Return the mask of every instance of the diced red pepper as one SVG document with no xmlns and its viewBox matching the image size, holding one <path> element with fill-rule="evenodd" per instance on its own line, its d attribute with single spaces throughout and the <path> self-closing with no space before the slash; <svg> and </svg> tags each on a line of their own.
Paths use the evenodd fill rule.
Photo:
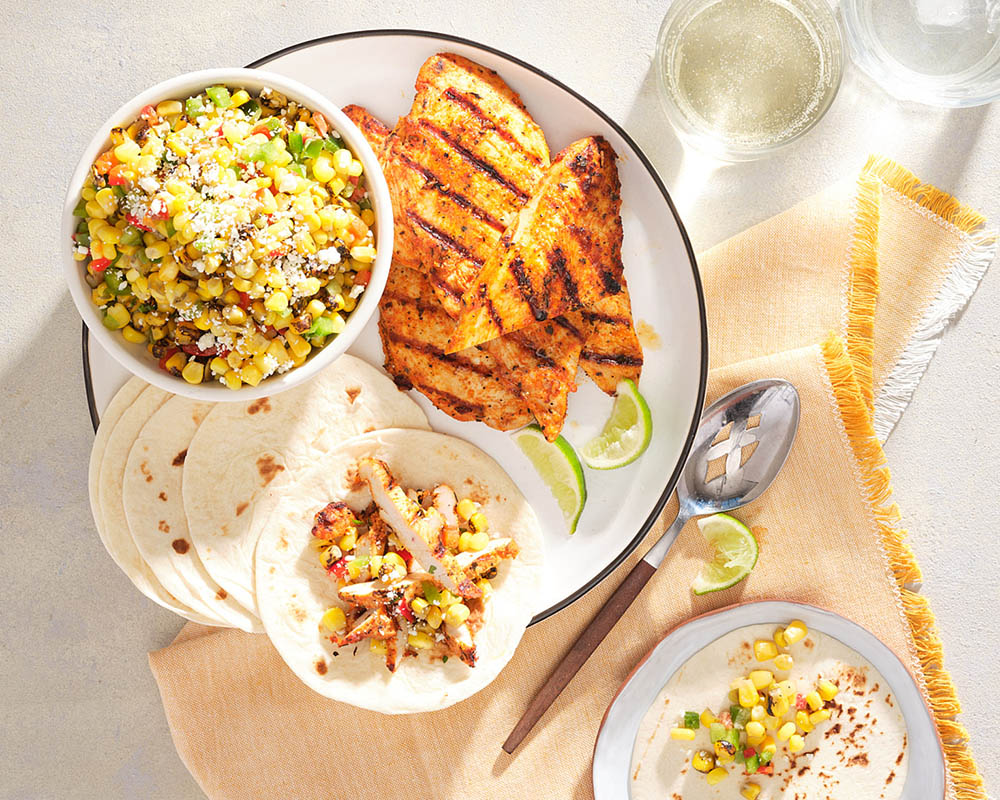
<svg viewBox="0 0 1000 800">
<path fill-rule="evenodd" d="M 94 167 L 98 174 L 105 175 L 116 165 L 120 162 L 114 154 L 113 150 L 109 149 L 100 155 L 95 161 Z"/>
<path fill-rule="evenodd" d="M 769 763 L 761 766 L 757 770 L 757 774 L 761 774 L 770 776 L 773 775 L 773 764 Z"/>
<path fill-rule="evenodd" d="M 413 556 L 408 550 L 401 548 L 397 548 L 396 552 L 408 565 L 412 560 Z"/>
<path fill-rule="evenodd" d="M 171 347 L 166 350 L 158 362 L 159 368 L 165 371 L 167 370 L 166 363 L 171 357 L 178 352 L 178 347 Z"/>
<path fill-rule="evenodd" d="M 251 131 L 251 135 L 260 134 L 264 134 L 269 141 L 272 138 L 273 134 L 269 128 L 263 123 L 254 127 Z"/>
<path fill-rule="evenodd" d="M 139 117 L 151 124 L 155 124 L 160 120 L 154 106 L 150 105 L 145 105 L 140 111 Z"/>
<path fill-rule="evenodd" d="M 129 213 L 125 215 L 128 223 L 135 227 L 145 231 L 150 231 L 151 229 L 145 222 L 145 221 L 133 214 Z"/>
<path fill-rule="evenodd" d="M 345 555 L 327 569 L 328 574 L 332 574 L 339 580 L 343 580 L 346 574 L 347 568 L 347 558 Z"/>
<path fill-rule="evenodd" d="M 160 203 L 161 209 L 154 213 L 152 209 L 146 219 L 158 220 L 168 219 L 170 215 L 165 203 Z"/>
<path fill-rule="evenodd" d="M 412 623 L 416 621 L 415 615 L 414 615 L 406 598 L 404 597 L 398 604 L 399 614 Z"/>
<path fill-rule="evenodd" d="M 281 247 L 283 248 L 277 248 L 273 250 L 268 253 L 268 257 L 274 259 L 284 255 L 287 251 L 287 248 Z"/>
<path fill-rule="evenodd" d="M 743 752 L 744 758 L 750 758 L 756 754 L 756 750 L 751 747 L 747 747 Z"/>
<path fill-rule="evenodd" d="M 353 185 L 357 186 L 360 180 L 360 176 L 351 176 L 348 178 L 348 182 Z"/>
<path fill-rule="evenodd" d="M 109 186 L 124 186 L 128 184 L 125 178 L 119 174 L 109 174 L 108 181 Z"/>
<path fill-rule="evenodd" d="M 354 281 L 354 285 L 367 286 L 371 278 L 371 272 L 368 270 L 363 270 L 356 273 Z"/>
<path fill-rule="evenodd" d="M 311 119 L 312 122 L 321 136 L 326 136 L 329 130 L 329 125 L 324 115 L 319 112 L 313 112 Z"/>
<path fill-rule="evenodd" d="M 96 273 L 100 273 L 107 269 L 111 262 L 106 258 L 99 258 L 97 259 L 92 259 L 90 263 L 91 269 Z"/>
<path fill-rule="evenodd" d="M 729 711 L 722 711 L 719 716 L 719 722 L 723 724 L 727 729 L 732 727 L 732 719 Z"/>
<path fill-rule="evenodd" d="M 180 347 L 186 354 L 197 356 L 217 356 L 224 357 L 228 355 L 230 351 L 226 348 L 216 344 L 208 348 L 202 349 L 196 344 L 187 344 Z"/>
<path fill-rule="evenodd" d="M 240 298 L 239 303 L 240 307 L 245 310 L 249 308 L 252 302 L 250 296 L 245 292 L 239 292 Z"/>
<path fill-rule="evenodd" d="M 807 703 L 804 696 L 800 693 L 796 693 L 795 708 L 798 710 L 807 710 Z"/>
</svg>

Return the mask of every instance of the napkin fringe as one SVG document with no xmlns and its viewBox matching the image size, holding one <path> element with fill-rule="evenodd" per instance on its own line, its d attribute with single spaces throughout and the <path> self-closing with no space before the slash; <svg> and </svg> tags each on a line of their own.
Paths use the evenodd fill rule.
<svg viewBox="0 0 1000 800">
<path fill-rule="evenodd" d="M 945 280 L 934 299 L 925 310 L 896 364 L 879 389 L 877 400 L 872 403 L 870 355 L 864 349 L 872 346 L 871 329 L 860 327 L 854 335 L 848 328 L 848 348 L 857 365 L 859 382 L 869 408 L 874 408 L 874 429 L 879 440 L 884 442 L 900 419 L 937 348 L 946 327 L 968 302 L 995 256 L 998 232 L 984 229 L 986 216 L 934 186 L 923 182 L 910 171 L 888 158 L 873 155 L 869 157 L 858 182 L 861 188 L 867 180 L 877 180 L 915 205 L 918 212 L 931 216 L 963 239 L 962 244 L 945 273 Z M 855 324 L 861 326 L 867 321 L 866 304 L 859 312 L 862 321 Z M 860 199 L 866 190 L 859 188 L 859 216 L 864 212 Z M 859 219 L 857 236 L 866 235 Z M 865 273 L 869 266 L 862 264 L 861 271 Z M 878 266 L 874 264 L 876 285 Z M 863 274 L 861 280 L 871 280 Z"/>
<path fill-rule="evenodd" d="M 969 733 L 955 718 L 961 709 L 954 684 L 943 664 L 943 649 L 935 619 L 926 598 L 909 588 L 920 579 L 920 570 L 912 551 L 904 540 L 906 533 L 899 526 L 899 509 L 890 502 L 891 490 L 890 474 L 855 372 L 849 351 L 840 337 L 832 335 L 823 344 L 822 351 L 826 369 L 845 430 L 860 471 L 869 504 L 873 511 L 890 568 L 898 587 L 902 613 L 911 633 L 926 697 L 942 742 L 950 782 L 956 800 L 987 800 L 984 785 L 969 748 Z"/>
<path fill-rule="evenodd" d="M 863 172 L 859 178 L 854 210 L 855 226 L 848 254 L 849 277 L 846 331 L 847 349 L 853 361 L 857 380 L 866 405 L 871 410 L 874 404 L 874 327 L 879 285 L 878 245 L 881 189 L 878 179 Z"/>
</svg>

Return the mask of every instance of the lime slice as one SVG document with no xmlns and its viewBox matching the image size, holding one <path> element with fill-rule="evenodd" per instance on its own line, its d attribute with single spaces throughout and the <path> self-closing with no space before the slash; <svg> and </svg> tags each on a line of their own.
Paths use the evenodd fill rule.
<svg viewBox="0 0 1000 800">
<path fill-rule="evenodd" d="M 561 508 L 571 535 L 575 530 L 586 501 L 587 493 L 583 471 L 579 459 L 571 446 L 562 435 L 551 443 L 546 440 L 540 428 L 534 423 L 513 434 L 515 441 L 531 462 Z"/>
<path fill-rule="evenodd" d="M 713 560 L 705 564 L 691 585 L 694 595 L 700 595 L 718 591 L 731 587 L 745 578 L 755 566 L 759 554 L 758 542 L 749 528 L 737 519 L 725 514 L 717 514 L 697 520 L 699 528 L 708 543 L 714 550 Z"/>
<path fill-rule="evenodd" d="M 650 410 L 633 380 L 620 381 L 616 388 L 616 397 L 610 417 L 601 433 L 583 446 L 581 453 L 584 463 L 592 469 L 607 470 L 624 466 L 636 460 L 647 448 L 651 439 L 652 425 Z"/>
</svg>

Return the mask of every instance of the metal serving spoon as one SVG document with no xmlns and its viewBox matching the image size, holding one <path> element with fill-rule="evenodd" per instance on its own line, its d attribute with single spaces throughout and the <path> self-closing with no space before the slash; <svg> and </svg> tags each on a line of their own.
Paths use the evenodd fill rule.
<svg viewBox="0 0 1000 800">
<path fill-rule="evenodd" d="M 503 745 L 504 752 L 513 752 L 626 611 L 663 561 L 668 550 L 687 521 L 692 517 L 730 511 L 757 499 L 772 482 L 782 467 L 793 444 L 800 416 L 799 396 L 793 385 L 782 379 L 767 379 L 749 383 L 720 398 L 705 411 L 677 486 L 679 509 L 676 519 L 626 577 L 559 664 L 533 700 Z"/>
</svg>

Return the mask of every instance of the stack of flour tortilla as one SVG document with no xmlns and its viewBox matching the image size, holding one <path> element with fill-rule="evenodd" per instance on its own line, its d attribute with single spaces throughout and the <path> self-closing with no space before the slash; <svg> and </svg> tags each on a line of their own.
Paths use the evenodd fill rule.
<svg viewBox="0 0 1000 800">
<path fill-rule="evenodd" d="M 289 666 L 310 686 L 326 696 L 389 713 L 425 711 L 450 705 L 487 685 L 508 661 L 531 618 L 542 575 L 542 535 L 535 516 L 514 483 L 487 454 L 464 441 L 430 431 L 424 412 L 382 372 L 347 354 L 306 384 L 272 396 L 244 402 L 204 403 L 171 394 L 134 378 L 125 384 L 102 415 L 88 470 L 91 504 L 97 529 L 109 554 L 142 593 L 160 605 L 196 623 L 267 633 Z M 337 584 L 325 574 L 309 544 L 312 515 L 332 499 L 349 499 L 361 509 L 372 500 L 348 478 L 353 463 L 364 454 L 384 458 L 402 475 L 426 478 L 427 488 L 440 481 L 482 485 L 484 496 L 495 498 L 489 517 L 515 533 L 522 554 L 498 578 L 483 639 L 484 650 L 474 671 L 458 663 L 433 666 L 409 658 L 405 668 L 390 674 L 367 647 L 335 662 L 337 666 L 318 679 L 312 665 L 329 654 L 318 625 L 322 611 L 337 599 Z M 268 566 L 268 581 L 256 581 L 255 566 L 263 556 Z M 316 613 L 302 618 L 302 603 Z M 286 534 L 296 542 L 297 549 L 286 546 Z"/>
</svg>

